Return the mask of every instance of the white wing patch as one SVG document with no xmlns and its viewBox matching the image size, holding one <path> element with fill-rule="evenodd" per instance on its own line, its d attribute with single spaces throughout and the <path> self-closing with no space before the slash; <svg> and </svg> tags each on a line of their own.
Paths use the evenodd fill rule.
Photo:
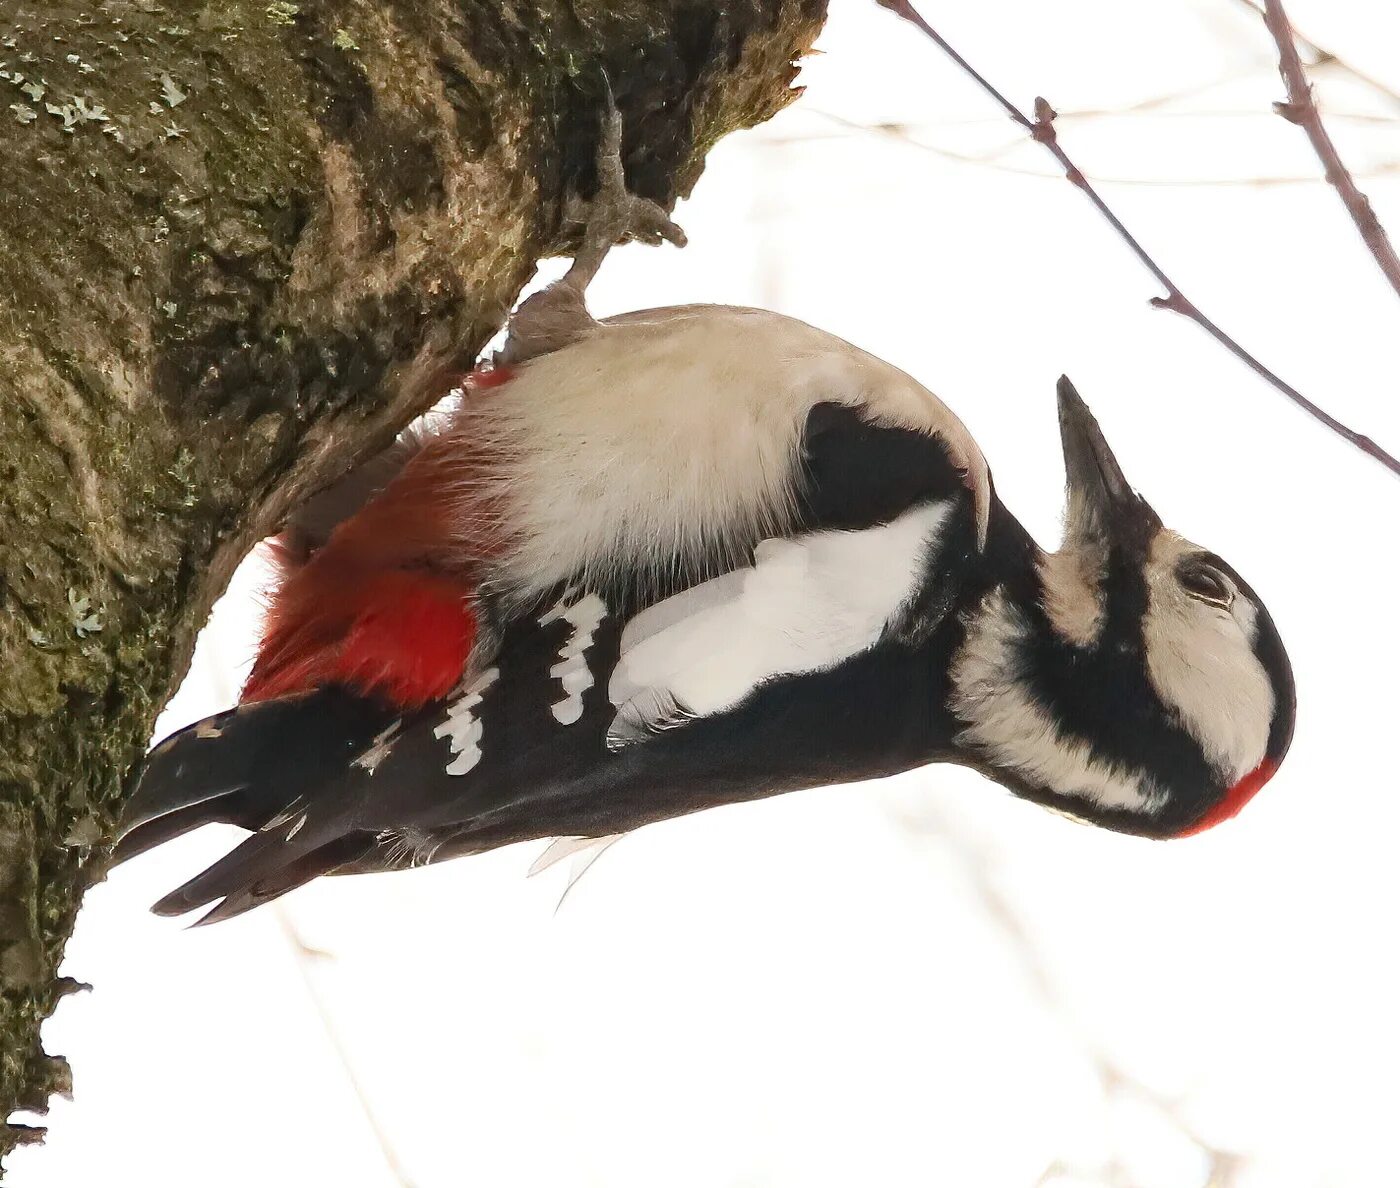
<svg viewBox="0 0 1400 1188">
<path fill-rule="evenodd" d="M 754 565 L 705 582 L 645 610 L 627 623 L 621 638 L 621 655 L 609 684 L 609 698 L 617 710 L 607 741 L 613 750 L 677 723 L 677 710 L 690 717 L 708 716 L 733 707 L 774 677 L 824 671 L 873 646 L 916 591 L 930 551 L 953 507 L 950 502 L 918 506 L 886 525 L 857 532 L 826 531 L 799 538 L 762 541 L 754 551 Z"/>
<path fill-rule="evenodd" d="M 541 627 L 562 618 L 571 625 L 571 633 L 559 652 L 559 661 L 550 668 L 550 675 L 561 682 L 565 697 L 551 706 L 552 715 L 563 725 L 571 725 L 579 720 L 583 711 L 583 696 L 595 681 L 584 655 L 592 644 L 595 632 L 608 613 L 606 604 L 595 594 L 590 594 L 566 607 L 567 595 L 539 620 Z"/>
<path fill-rule="evenodd" d="M 475 714 L 487 688 L 499 677 L 499 668 L 491 667 L 479 673 L 463 688 L 460 696 L 447 707 L 447 714 L 443 722 L 433 730 L 435 738 L 448 738 L 450 751 L 456 756 L 445 768 L 446 773 L 453 776 L 464 775 L 477 765 L 481 758 L 482 725 Z"/>
</svg>

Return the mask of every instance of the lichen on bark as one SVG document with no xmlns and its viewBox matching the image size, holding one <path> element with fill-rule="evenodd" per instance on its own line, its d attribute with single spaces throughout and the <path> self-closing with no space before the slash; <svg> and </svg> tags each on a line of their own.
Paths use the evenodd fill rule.
<svg viewBox="0 0 1400 1188">
<path fill-rule="evenodd" d="M 796 67 L 824 17 L 823 0 L 528 0 L 498 4 L 456 0 L 214 0 L 186 6 L 142 0 L 0 2 L 0 410 L 0 1109 L 43 1111 L 51 1093 L 70 1090 L 67 1062 L 43 1053 L 38 1028 L 73 983 L 56 973 L 84 888 L 99 877 L 124 786 L 161 706 L 184 671 L 197 629 L 240 558 L 299 499 L 372 452 L 443 390 L 443 377 L 467 366 L 497 328 L 540 257 L 568 247 L 560 210 L 571 187 L 588 191 L 605 75 L 623 112 L 629 184 L 668 205 L 695 184 L 706 152 L 726 132 L 766 119 L 791 99 Z M 10 1124 L 0 1137 L 0 1153 L 39 1132 Z"/>
</svg>

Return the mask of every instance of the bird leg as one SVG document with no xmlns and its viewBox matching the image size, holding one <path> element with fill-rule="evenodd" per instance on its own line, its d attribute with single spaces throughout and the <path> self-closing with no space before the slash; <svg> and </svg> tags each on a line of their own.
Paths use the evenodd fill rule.
<svg viewBox="0 0 1400 1188">
<path fill-rule="evenodd" d="M 621 240 L 633 239 L 652 244 L 666 241 L 684 247 L 686 236 L 658 203 L 630 193 L 626 185 L 621 155 L 622 120 L 608 88 L 597 157 L 598 190 L 590 201 L 577 194 L 570 195 L 565 212 L 566 221 L 582 226 L 582 242 L 565 276 L 521 304 L 510 317 L 506 344 L 495 360 L 497 366 L 518 363 L 561 348 L 586 335 L 598 325 L 586 308 L 585 292 L 612 247 Z"/>
</svg>

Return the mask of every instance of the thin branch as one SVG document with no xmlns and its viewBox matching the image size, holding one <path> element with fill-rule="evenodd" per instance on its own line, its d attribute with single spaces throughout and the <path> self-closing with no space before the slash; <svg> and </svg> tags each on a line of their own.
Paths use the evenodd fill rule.
<svg viewBox="0 0 1400 1188">
<path fill-rule="evenodd" d="M 1058 182 L 1060 175 L 1049 171 L 1008 164 L 998 159 L 1008 146 L 999 147 L 990 154 L 960 152 L 919 139 L 908 125 L 891 123 L 867 124 L 821 110 L 808 107 L 806 113 L 855 132 L 889 139 L 957 164 L 983 168 L 995 172 Z M 1311 186 L 1325 184 L 1318 176 L 1270 175 L 1236 176 L 1212 178 L 1133 177 L 1095 173 L 1087 176 L 1090 181 L 1105 185 L 1160 188 L 1165 187 L 1193 188 Z M 1383 162 L 1363 173 L 1362 177 L 1377 178 L 1400 173 L 1400 160 Z M 818 135 L 786 135 L 760 139 L 760 143 L 799 143 L 825 138 Z M 1249 113 L 1208 113 L 1212 115 L 1244 115 Z M 1065 113 L 1057 113 L 1057 121 L 1065 121 Z M 1193 113 L 1157 113 L 1186 116 Z M 1093 116 L 1099 113 L 1079 113 Z"/>
<path fill-rule="evenodd" d="M 1325 179 L 1335 189 L 1368 249 L 1393 289 L 1400 296 L 1400 259 L 1368 198 L 1358 187 L 1343 162 L 1322 120 L 1298 52 L 1295 36 L 1281 0 L 1265 0 L 1264 21 L 1279 50 L 1278 70 L 1287 90 L 1288 102 L 1274 104 L 1279 115 L 1302 128 L 1323 166 Z"/>
<path fill-rule="evenodd" d="M 1350 75 L 1393 103 L 1400 104 L 1400 92 L 1375 77 L 1365 73 L 1350 63 L 1295 29 L 1294 34 L 1296 40 L 1314 59 L 1311 65 L 1315 68 L 1329 67 Z M 1237 4 L 1247 8 L 1259 16 L 1265 16 L 1265 10 L 1257 0 L 1236 0 Z"/>
<path fill-rule="evenodd" d="M 1146 120 L 1257 119 L 1267 114 L 1257 108 L 1234 107 L 1169 109 L 1164 106 L 1187 96 L 1190 92 L 1182 91 L 1161 94 L 1150 99 L 1113 108 L 1084 108 L 1058 112 L 1057 121 Z M 922 120 L 916 123 L 898 123 L 914 131 L 972 128 L 998 123 L 1001 116 L 964 116 L 952 118 Z M 1392 115 L 1351 111 L 1333 111 L 1328 113 L 1331 121 L 1343 121 L 1385 126 L 1393 129 L 1400 124 L 1400 114 Z M 1009 146 L 1023 144 L 1021 139 L 1017 138 L 1007 142 Z M 813 109 L 804 103 L 802 110 L 810 115 Z M 869 126 L 883 126 L 877 122 Z"/>
<path fill-rule="evenodd" d="M 984 77 L 905 0 L 875 0 L 881 5 L 916 26 L 948 55 L 1006 114 L 1059 162 L 1070 182 L 1081 190 L 1141 263 L 1166 291 L 1166 295 L 1149 299 L 1153 307 L 1171 310 L 1195 322 L 1228 351 L 1312 417 L 1399 476 L 1400 461 L 1369 438 L 1343 424 L 1277 375 L 1206 316 L 1185 294 L 1144 249 L 1059 144 L 1054 125 L 1055 111 L 1044 98 L 1036 97 L 1033 119 L 1022 111 Z"/>
</svg>

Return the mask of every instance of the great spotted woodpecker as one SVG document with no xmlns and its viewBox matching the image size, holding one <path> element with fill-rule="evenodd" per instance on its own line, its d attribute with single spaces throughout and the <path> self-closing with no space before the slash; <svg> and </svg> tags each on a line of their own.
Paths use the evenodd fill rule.
<svg viewBox="0 0 1400 1188">
<path fill-rule="evenodd" d="M 605 122 L 602 182 L 579 257 L 564 280 L 520 307 L 498 365 L 470 377 L 454 413 L 308 505 L 282 538 L 284 574 L 241 705 L 174 734 L 153 751 L 128 809 L 122 858 L 211 821 L 234 822 L 252 836 L 154 907 L 169 915 L 216 903 L 202 923 L 234 916 L 325 873 L 366 872 L 431 862 L 531 839 L 607 839 L 664 818 L 811 786 L 868 779 L 940 761 L 968 765 L 1021 796 L 1115 831 L 1163 838 L 1195 833 L 1235 814 L 1275 772 L 1290 742 L 1295 704 L 1289 664 L 1274 625 L 1255 592 L 1219 557 L 1169 531 L 1125 479 L 1094 418 L 1066 379 L 1059 381 L 1059 416 L 1069 490 L 1065 538 L 1058 552 L 1042 551 L 996 496 L 983 454 L 950 409 L 906 374 L 832 336 L 772 312 L 719 306 L 665 308 L 594 322 L 582 294 L 610 244 L 627 230 L 679 240 L 662 211 L 624 192 L 615 114 Z"/>
</svg>

